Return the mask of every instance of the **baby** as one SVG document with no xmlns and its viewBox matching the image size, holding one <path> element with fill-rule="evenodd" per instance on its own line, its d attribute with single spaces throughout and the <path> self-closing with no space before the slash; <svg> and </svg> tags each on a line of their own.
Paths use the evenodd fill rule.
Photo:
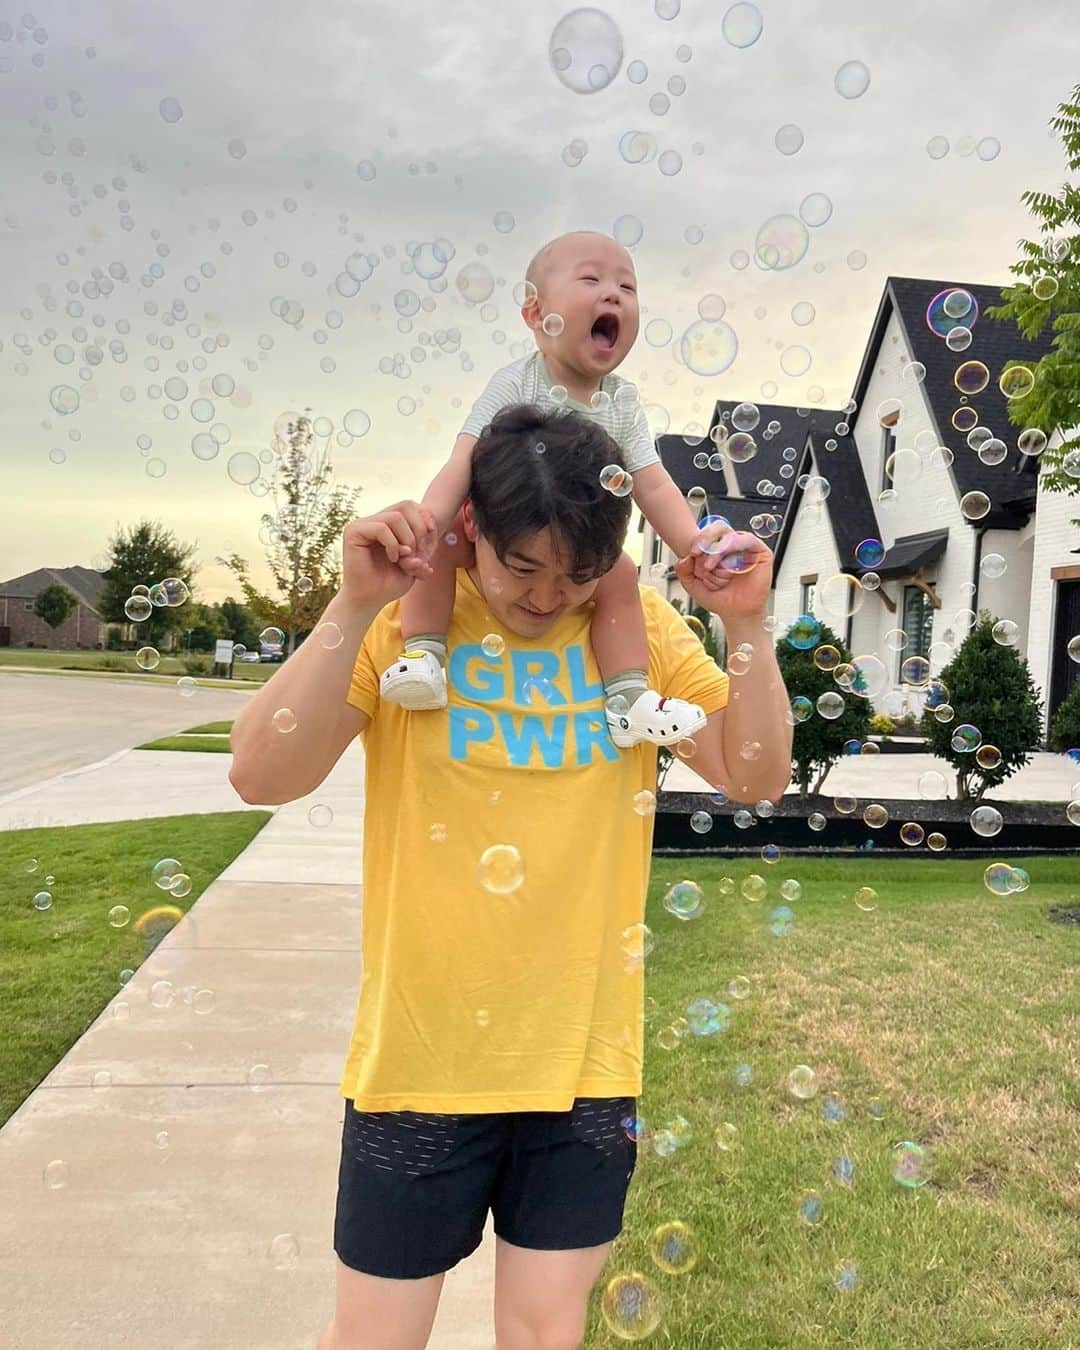
<svg viewBox="0 0 1080 1350">
<path fill-rule="evenodd" d="M 582 231 L 563 235 L 541 248 L 527 268 L 522 316 L 534 335 L 538 351 L 497 371 L 467 417 L 448 461 L 431 482 L 421 504 L 435 517 L 442 540 L 431 560 L 432 574 L 409 590 L 400 602 L 404 655 L 380 676 L 380 698 L 414 711 L 446 707 L 446 637 L 454 602 L 457 568 L 472 566 L 475 559 L 462 527 L 461 508 L 469 489 L 471 456 L 479 434 L 499 409 L 513 404 L 557 404 L 597 418 L 621 448 L 637 506 L 678 557 L 701 552 L 728 527 L 724 524 L 700 530 L 689 504 L 660 461 L 633 385 L 613 373 L 626 357 L 638 335 L 639 315 L 636 276 L 629 252 L 607 235 Z M 648 689 L 648 646 L 635 563 L 625 553 L 596 586 L 590 639 L 603 680 L 609 731 L 614 744 L 625 749 L 641 741 L 672 744 L 701 730 L 706 719 L 702 708 Z M 719 560 L 708 556 L 698 565 L 711 572 Z"/>
</svg>

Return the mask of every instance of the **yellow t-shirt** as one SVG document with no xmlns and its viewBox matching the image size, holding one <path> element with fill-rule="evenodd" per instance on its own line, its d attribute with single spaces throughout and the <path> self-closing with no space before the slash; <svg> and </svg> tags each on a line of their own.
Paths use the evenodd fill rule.
<svg viewBox="0 0 1080 1350">
<path fill-rule="evenodd" d="M 378 677 L 401 653 L 399 603 L 384 607 L 362 641 L 347 702 L 368 714 L 363 874 L 362 976 L 354 1029 L 339 1089 L 359 1110 L 464 1113 L 569 1110 L 578 1097 L 640 1095 L 643 1057 L 643 972 L 628 969 L 620 934 L 643 919 L 654 819 L 634 810 L 635 793 L 655 787 L 656 747 L 617 749 L 607 734 L 602 685 L 590 642 L 591 603 L 565 614 L 543 638 L 527 639 L 499 626 L 466 572 L 459 569 L 455 605 L 448 634 L 448 709 L 411 713 L 379 702 Z M 727 679 L 677 612 L 653 590 L 640 587 L 649 641 L 650 687 L 715 712 L 727 703 Z M 498 843 L 518 849 L 524 880 L 510 893 L 496 893 L 481 883 L 480 855 Z M 498 656 L 486 656 L 481 644 L 489 633 L 506 643 Z"/>
</svg>

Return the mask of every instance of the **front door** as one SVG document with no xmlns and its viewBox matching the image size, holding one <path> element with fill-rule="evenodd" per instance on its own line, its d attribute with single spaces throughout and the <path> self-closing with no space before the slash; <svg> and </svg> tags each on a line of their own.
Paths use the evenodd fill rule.
<svg viewBox="0 0 1080 1350">
<path fill-rule="evenodd" d="M 1080 580 L 1060 580 L 1056 584 L 1055 613 L 1053 631 L 1053 645 L 1047 727 L 1051 724 L 1056 711 L 1080 675 L 1080 664 L 1070 658 L 1066 647 L 1070 639 L 1080 633 Z"/>
</svg>

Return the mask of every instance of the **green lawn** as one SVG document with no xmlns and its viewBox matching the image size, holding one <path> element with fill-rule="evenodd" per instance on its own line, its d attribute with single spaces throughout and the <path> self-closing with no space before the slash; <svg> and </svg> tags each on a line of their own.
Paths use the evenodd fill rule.
<svg viewBox="0 0 1080 1350">
<path fill-rule="evenodd" d="M 134 747 L 138 750 L 154 750 L 220 752 L 228 753 L 230 749 L 229 736 L 180 734 L 176 736 L 166 737 Z"/>
<path fill-rule="evenodd" d="M 61 651 L 0 647 L 0 672 L 7 666 L 33 667 L 43 672 L 61 673 L 78 676 L 127 675 L 145 682 L 175 684 L 176 679 L 185 673 L 183 656 L 163 655 L 154 672 L 143 671 L 135 664 L 135 652 Z M 200 686 L 227 688 L 263 683 L 280 667 L 280 663 L 234 663 L 232 680 L 204 675 L 195 676 Z"/>
<path fill-rule="evenodd" d="M 592 1301 L 587 1347 L 620 1345 L 601 1319 L 598 1298 L 608 1278 L 637 1270 L 654 1282 L 666 1311 L 662 1325 L 646 1343 L 688 1350 L 814 1350 L 835 1346 L 873 1350 L 1080 1347 L 1080 928 L 1050 924 L 1043 915 L 1052 904 L 1080 904 L 1080 859 L 1030 859 L 1030 890 L 1003 900 L 985 890 L 978 861 L 792 859 L 778 864 L 663 859 L 655 862 L 647 916 L 657 944 L 646 962 L 647 994 L 658 1006 L 646 1026 L 645 1090 L 637 1108 L 652 1129 L 682 1114 L 692 1127 L 692 1142 L 664 1159 L 642 1144 L 622 1232 Z M 731 1029 L 705 1038 L 687 1034 L 670 1051 L 658 1047 L 656 1035 L 701 995 L 730 1002 Z M 701 1256 L 688 1275 L 662 1274 L 649 1255 L 649 1235 L 671 1219 L 690 1224 Z M 920 1190 L 903 1189 L 891 1177 L 892 1145 L 905 1139 L 923 1144 L 931 1160 L 930 1181 Z M 842 1094 L 847 1119 L 828 1122 L 821 1098 L 799 1102 L 787 1092 L 787 1074 L 799 1062 L 815 1068 L 821 1091 Z M 698 881 L 708 902 L 702 918 L 681 922 L 662 907 L 663 891 L 682 876 Z M 792 934 L 774 938 L 767 920 L 786 876 L 803 883 Z M 797 1220 L 798 1198 L 812 1188 L 823 1198 L 823 1219 L 811 1228 Z M 737 885 L 752 870 L 767 877 L 769 894 L 761 904 L 743 900 Z M 843 1261 L 855 1262 L 859 1280 L 851 1293 L 838 1290 L 833 1277 Z M 860 913 L 850 897 L 863 884 L 879 891 L 878 910 Z M 832 1163 L 850 1157 L 856 1172 L 850 1189 L 831 1178 Z M 725 986 L 741 974 L 752 988 L 746 1001 L 725 1000 Z M 733 1150 L 719 1149 L 715 1130 L 726 1122 L 735 1126 Z M 753 1082 L 737 1087 L 733 1069 L 749 1063 Z M 867 1107 L 875 1095 L 884 1102 L 884 1119 L 873 1119 Z M 724 875 L 737 882 L 733 897 L 717 894 Z"/>
<path fill-rule="evenodd" d="M 4 1033 L 0 1041 L 0 1125 L 51 1070 L 118 990 L 120 970 L 139 966 L 147 951 L 132 927 L 144 912 L 165 904 L 187 912 L 206 888 L 272 817 L 269 811 L 245 811 L 4 832 L 0 834 L 0 995 Z M 191 880 L 191 892 L 181 900 L 157 888 L 150 879 L 153 863 L 166 856 L 182 861 Z M 123 928 L 111 928 L 106 915 L 116 905 L 128 906 L 131 921 Z M 38 912 L 31 903 L 34 893 L 47 888 L 53 896 L 52 908 Z M 25 867 L 32 858 L 39 864 L 31 874 Z M 46 888 L 45 875 L 54 875 L 54 883 Z"/>
<path fill-rule="evenodd" d="M 228 737 L 233 724 L 232 720 L 206 723 L 189 729 L 175 736 L 166 737 L 134 747 L 141 750 L 163 750 L 217 752 L 229 752 L 230 747 Z"/>
</svg>

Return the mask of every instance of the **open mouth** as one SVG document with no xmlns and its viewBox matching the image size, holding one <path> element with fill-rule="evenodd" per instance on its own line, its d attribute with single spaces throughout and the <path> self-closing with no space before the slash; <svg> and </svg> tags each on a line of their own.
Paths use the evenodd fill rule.
<svg viewBox="0 0 1080 1350">
<path fill-rule="evenodd" d="M 612 350 L 618 338 L 619 330 L 619 320 L 615 314 L 607 313 L 598 317 L 592 326 L 591 335 L 600 346 L 607 350 Z"/>
</svg>

